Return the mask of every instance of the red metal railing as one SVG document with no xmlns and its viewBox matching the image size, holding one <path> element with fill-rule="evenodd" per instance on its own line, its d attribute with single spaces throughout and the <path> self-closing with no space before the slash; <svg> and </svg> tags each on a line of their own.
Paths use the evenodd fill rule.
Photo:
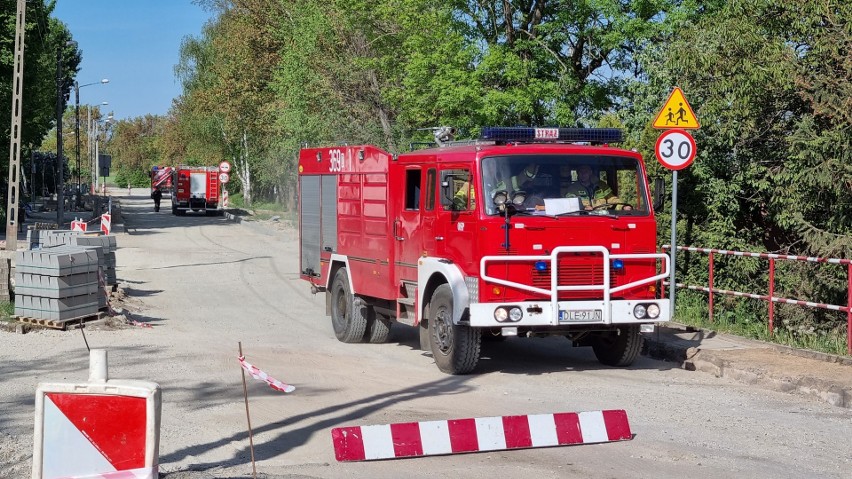
<svg viewBox="0 0 852 479">
<path fill-rule="evenodd" d="M 846 259 L 812 257 L 763 253 L 744 252 L 685 246 L 678 246 L 677 250 L 706 253 L 709 255 L 709 287 L 686 285 L 682 283 L 676 283 L 677 287 L 709 293 L 709 316 L 711 323 L 713 319 L 714 293 L 757 299 L 769 302 L 769 321 L 768 325 L 770 336 L 774 331 L 774 303 L 783 303 L 844 312 L 847 312 L 847 354 L 852 355 L 852 260 Z M 784 298 L 775 296 L 775 260 L 784 260 L 845 265 L 847 266 L 847 306 L 842 306 Z M 753 294 L 714 288 L 714 254 L 769 259 L 769 290 L 767 295 Z M 671 245 L 662 245 L 663 252 L 670 250 Z M 662 296 L 665 296 L 665 286 L 670 282 L 663 282 Z"/>
</svg>

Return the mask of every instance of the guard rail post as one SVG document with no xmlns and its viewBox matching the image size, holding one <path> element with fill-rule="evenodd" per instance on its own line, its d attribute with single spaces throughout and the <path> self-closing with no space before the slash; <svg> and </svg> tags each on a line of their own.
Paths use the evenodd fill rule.
<svg viewBox="0 0 852 479">
<path fill-rule="evenodd" d="M 774 288 L 775 266 L 775 262 L 774 258 L 769 258 L 769 300 L 768 311 L 769 317 L 768 324 L 769 334 L 771 338 L 774 334 L 774 301 L 775 293 Z"/>
<path fill-rule="evenodd" d="M 714 323 L 714 295 L 712 294 L 714 287 L 714 255 L 712 251 L 709 254 L 709 282 L 710 294 L 708 295 L 709 299 L 709 319 L 710 323 Z"/>
</svg>

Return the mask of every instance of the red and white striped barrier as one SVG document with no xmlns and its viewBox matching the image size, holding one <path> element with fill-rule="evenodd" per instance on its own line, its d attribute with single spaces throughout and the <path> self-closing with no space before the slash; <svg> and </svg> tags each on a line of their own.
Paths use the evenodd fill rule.
<svg viewBox="0 0 852 479">
<path fill-rule="evenodd" d="M 71 222 L 71 230 L 73 231 L 77 231 L 86 232 L 87 230 L 87 223 L 84 221 L 77 219 L 75 219 L 75 220 Z"/>
<path fill-rule="evenodd" d="M 799 300 L 785 298 L 781 297 L 755 294 L 722 289 L 713 288 L 691 285 L 687 285 L 683 283 L 676 283 L 677 287 L 697 291 L 741 297 L 771 301 L 775 303 L 781 303 L 797 305 L 844 312 L 849 312 L 851 308 L 843 306 Z M 665 284 L 669 284 L 667 281 Z"/>
<path fill-rule="evenodd" d="M 724 255 L 761 258 L 768 259 L 779 259 L 820 263 L 839 264 L 843 264 L 847 265 L 852 264 L 852 260 L 848 259 L 813 257 L 775 254 L 771 253 L 764 253 L 746 252 L 708 248 L 703 248 L 687 246 L 678 246 L 677 249 L 681 251 L 686 251 L 721 254 Z M 663 251 L 671 249 L 671 245 L 662 245 Z"/>
<path fill-rule="evenodd" d="M 287 384 L 269 376 L 265 372 L 245 361 L 244 357 L 238 357 L 241 366 L 255 379 L 265 382 L 273 389 L 287 393 L 293 392 L 296 388 L 294 386 Z"/>
<path fill-rule="evenodd" d="M 109 236 L 111 229 L 111 214 L 105 213 L 101 215 L 101 223 L 100 228 L 103 233 Z"/>
<path fill-rule="evenodd" d="M 332 437 L 337 461 L 358 461 L 516 449 L 613 442 L 633 439 L 625 410 L 605 410 L 600 411 L 493 417 L 402 423 L 383 425 L 344 427 L 332 429 Z"/>
</svg>

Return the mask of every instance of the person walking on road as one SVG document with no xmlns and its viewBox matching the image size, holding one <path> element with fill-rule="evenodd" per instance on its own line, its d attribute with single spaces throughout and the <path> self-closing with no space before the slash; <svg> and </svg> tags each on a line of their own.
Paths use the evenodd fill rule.
<svg viewBox="0 0 852 479">
<path fill-rule="evenodd" d="M 151 193 L 151 197 L 154 201 L 154 206 L 155 212 L 159 212 L 160 208 L 160 202 L 162 197 L 162 193 L 159 188 L 155 188 L 153 192 Z"/>
</svg>

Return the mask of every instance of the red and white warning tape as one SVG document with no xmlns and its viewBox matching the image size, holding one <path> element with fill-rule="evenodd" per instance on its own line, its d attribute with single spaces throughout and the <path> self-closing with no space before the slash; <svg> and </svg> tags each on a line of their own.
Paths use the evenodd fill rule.
<svg viewBox="0 0 852 479">
<path fill-rule="evenodd" d="M 158 466 L 154 466 L 153 468 L 142 468 L 130 470 L 118 471 L 97 474 L 68 476 L 55 479 L 153 479 L 158 476 Z"/>
<path fill-rule="evenodd" d="M 277 379 L 271 377 L 263 371 L 256 367 L 245 361 L 244 357 L 238 357 L 238 359 L 243 369 L 244 369 L 255 379 L 265 382 L 273 389 L 287 393 L 294 392 L 295 387 L 277 380 Z"/>
<path fill-rule="evenodd" d="M 626 413 L 623 409 L 598 411 L 476 418 L 333 428 L 331 432 L 337 461 L 357 461 L 502 450 L 611 442 L 633 439 Z"/>
<path fill-rule="evenodd" d="M 131 325 L 136 327 L 147 328 L 153 328 L 153 327 L 150 323 L 145 323 L 134 320 L 128 318 L 127 322 Z"/>
</svg>

